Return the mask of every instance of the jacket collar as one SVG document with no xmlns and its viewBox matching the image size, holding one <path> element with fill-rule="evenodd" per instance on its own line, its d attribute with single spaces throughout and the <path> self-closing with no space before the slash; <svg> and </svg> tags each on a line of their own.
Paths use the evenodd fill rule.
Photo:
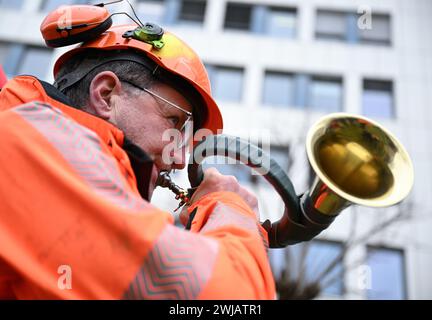
<svg viewBox="0 0 432 320">
<path fill-rule="evenodd" d="M 125 137 L 123 132 L 112 124 L 102 119 L 81 110 L 74 108 L 67 97 L 53 86 L 48 83 L 31 76 L 18 76 L 8 82 L 1 92 L 0 96 L 1 106 L 1 110 L 12 108 L 17 105 L 27 103 L 33 101 L 41 101 L 57 108 L 77 122 L 96 133 L 104 143 L 111 147 L 115 144 L 125 151 L 129 159 L 131 166 L 125 168 L 129 175 L 134 176 L 137 189 L 144 199 L 149 200 L 148 190 L 150 182 L 153 163 L 151 159 L 141 148 L 134 144 Z M 115 158 L 121 157 L 121 155 L 114 153 Z M 3 103 L 5 101 L 10 103 Z"/>
<path fill-rule="evenodd" d="M 49 83 L 36 79 L 39 82 L 49 99 L 52 99 L 56 103 L 53 105 L 82 125 L 93 131 L 106 143 L 110 142 L 111 137 L 113 137 L 118 145 L 122 147 L 123 146 L 125 137 L 123 132 L 112 124 L 98 117 L 73 107 L 68 97 L 61 92 Z"/>
</svg>

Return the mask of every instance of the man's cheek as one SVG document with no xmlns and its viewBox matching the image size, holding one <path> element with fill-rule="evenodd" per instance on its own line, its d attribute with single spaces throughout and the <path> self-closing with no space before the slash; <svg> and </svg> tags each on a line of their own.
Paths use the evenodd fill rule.
<svg viewBox="0 0 432 320">
<path fill-rule="evenodd" d="M 181 137 L 178 133 L 178 130 L 170 129 L 165 131 L 162 137 L 162 141 L 164 145 L 162 152 L 162 157 L 163 163 L 167 165 L 178 164 L 182 164 L 185 156 L 183 150 L 179 150 L 178 147 Z"/>
</svg>

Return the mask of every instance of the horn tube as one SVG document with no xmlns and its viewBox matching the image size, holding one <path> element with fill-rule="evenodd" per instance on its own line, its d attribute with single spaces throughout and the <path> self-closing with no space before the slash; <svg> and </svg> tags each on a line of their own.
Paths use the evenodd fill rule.
<svg viewBox="0 0 432 320">
<path fill-rule="evenodd" d="M 261 224 L 268 232 L 270 248 L 279 248 L 299 242 L 311 240 L 330 225 L 342 210 L 353 204 L 372 207 L 387 207 L 402 201 L 409 193 L 412 187 L 414 176 L 412 163 L 408 154 L 400 142 L 388 131 L 377 123 L 364 117 L 343 113 L 335 113 L 322 118 L 308 131 L 306 146 L 308 159 L 316 175 L 314 182 L 307 192 L 297 196 L 290 179 L 277 163 L 256 146 L 238 138 L 221 135 L 210 136 L 195 146 L 188 169 L 189 179 L 192 187 L 189 191 L 189 198 L 203 179 L 201 164 L 205 157 L 219 155 L 234 158 L 259 172 L 263 172 L 263 176 L 275 189 L 284 201 L 285 211 L 281 219 L 275 222 L 266 221 Z"/>
</svg>

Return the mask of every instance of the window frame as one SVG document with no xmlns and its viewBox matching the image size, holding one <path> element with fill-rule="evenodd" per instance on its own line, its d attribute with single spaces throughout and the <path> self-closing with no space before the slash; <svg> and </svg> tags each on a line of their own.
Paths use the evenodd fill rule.
<svg viewBox="0 0 432 320">
<path fill-rule="evenodd" d="M 224 19 L 223 24 L 223 29 L 228 31 L 249 32 L 252 30 L 253 25 L 254 5 L 252 4 L 239 2 L 231 1 L 227 1 L 226 3 Z M 227 26 L 227 21 L 229 9 L 230 4 L 232 6 L 237 6 L 237 9 L 242 8 L 247 8 L 248 12 L 247 14 L 248 18 L 247 27 L 248 28 L 240 27 Z"/>
<path fill-rule="evenodd" d="M 373 13 L 371 16 L 373 25 L 374 17 L 388 17 L 388 26 L 389 30 L 388 39 L 385 40 L 375 41 L 362 38 L 361 30 L 357 27 L 357 22 L 362 13 L 358 13 L 354 11 L 350 11 L 318 7 L 315 11 L 315 21 L 314 34 L 315 40 L 322 41 L 332 41 L 349 43 L 359 45 L 363 45 L 384 46 L 388 47 L 392 46 L 393 40 L 393 34 L 392 17 L 391 13 L 385 12 Z M 320 13 L 330 13 L 343 15 L 345 19 L 345 27 L 343 36 L 338 37 L 326 36 L 326 33 L 322 32 L 318 29 L 318 18 Z"/>
<path fill-rule="evenodd" d="M 361 31 L 358 31 L 358 42 L 361 44 L 367 45 L 382 46 L 392 46 L 393 37 L 392 26 L 392 17 L 390 13 L 374 13 L 371 15 L 372 21 L 372 26 L 374 22 L 374 19 L 381 17 L 385 17 L 388 18 L 387 25 L 389 30 L 388 33 L 388 38 L 383 40 L 374 40 L 362 37 L 362 35 Z"/>
<path fill-rule="evenodd" d="M 19 74 L 23 74 L 19 70 L 23 64 L 23 60 L 26 55 L 28 50 L 34 49 L 38 49 L 43 50 L 47 52 L 51 52 L 51 59 L 53 58 L 54 50 L 43 46 L 39 46 L 30 44 L 19 43 L 5 42 L 1 42 L 10 46 L 8 54 L 5 57 L 3 64 L 4 71 L 9 78 L 13 77 Z M 45 74 L 48 75 L 49 71 Z M 47 69 L 49 66 L 47 64 Z"/>
<path fill-rule="evenodd" d="M 342 75 L 327 74 L 321 73 L 307 73 L 294 71 L 276 70 L 273 68 L 264 69 L 264 76 L 262 84 L 261 105 L 265 107 L 290 110 L 291 109 L 315 112 L 321 112 L 328 113 L 328 109 L 312 108 L 310 104 L 311 93 L 313 81 L 320 79 L 324 81 L 334 82 L 340 84 L 341 92 L 339 110 L 332 112 L 342 112 L 345 110 L 344 87 L 344 79 Z M 285 75 L 288 77 L 292 77 L 293 83 L 293 91 L 292 104 L 282 105 L 271 104 L 265 101 L 265 89 L 266 77 L 268 74 L 277 75 L 275 74 Z"/>
<path fill-rule="evenodd" d="M 309 77 L 309 81 L 307 97 L 306 102 L 306 109 L 314 111 L 329 113 L 332 112 L 343 112 L 344 108 L 344 84 L 342 76 L 335 76 L 319 74 L 310 74 Z M 312 107 L 312 93 L 314 81 L 326 82 L 331 83 L 337 83 L 340 87 L 340 95 L 338 103 L 338 110 L 334 110 L 322 109 L 318 107 Z"/>
<path fill-rule="evenodd" d="M 323 9 L 317 8 L 315 16 L 315 25 L 314 32 L 315 38 L 316 40 L 333 41 L 343 42 L 347 41 L 348 35 L 348 23 L 347 18 L 348 12 L 340 10 Z M 339 35 L 326 33 L 318 29 L 318 19 L 319 13 L 323 13 L 341 15 L 345 22 L 343 33 Z"/>
<path fill-rule="evenodd" d="M 406 300 L 409 296 L 408 291 L 408 281 L 407 266 L 406 251 L 402 248 L 398 248 L 389 246 L 379 245 L 374 245 L 368 244 L 366 247 L 366 264 L 370 267 L 368 263 L 368 258 L 370 250 L 376 250 L 391 252 L 396 252 L 400 253 L 401 259 L 402 260 L 401 267 L 401 271 L 402 273 L 401 277 L 402 293 L 402 300 Z M 369 300 L 390 300 L 387 298 L 370 299 L 368 295 L 368 290 L 366 290 L 366 298 Z M 372 267 L 371 269 L 372 273 Z"/>
<path fill-rule="evenodd" d="M 361 106 L 361 114 L 366 116 L 384 119 L 392 120 L 397 119 L 397 108 L 395 92 L 395 81 L 391 79 L 380 79 L 369 77 L 362 77 Z M 375 89 L 375 91 L 380 91 L 385 92 L 390 94 L 391 102 L 390 117 L 378 115 L 372 114 L 373 115 L 366 114 L 365 109 L 365 103 L 364 99 L 366 90 L 374 90 L 372 89 L 366 89 L 366 82 L 373 83 L 377 83 L 375 84 L 381 83 L 382 85 L 389 84 L 390 90 L 388 91 Z"/>
<path fill-rule="evenodd" d="M 297 7 L 290 5 L 285 6 L 281 5 L 254 4 L 234 1 L 226 1 L 225 14 L 223 24 L 223 31 L 240 32 L 251 33 L 251 34 L 267 36 L 275 38 L 290 39 L 296 39 L 298 35 L 298 11 Z M 295 19 L 295 24 L 292 36 L 286 36 L 279 34 L 271 34 L 267 27 L 271 16 L 272 12 L 283 12 L 294 13 Z M 231 21 L 228 26 L 227 20 L 233 9 L 232 7 L 236 7 L 237 11 L 242 8 L 248 10 L 247 15 L 248 20 L 246 28 L 246 23 L 240 27 L 234 27 L 235 23 Z M 242 16 L 242 14 L 238 14 L 238 16 Z"/>
<path fill-rule="evenodd" d="M 285 108 L 296 107 L 297 97 L 297 82 L 296 78 L 298 73 L 286 71 L 277 71 L 273 69 L 268 69 L 264 71 L 264 75 L 262 85 L 261 104 L 264 106 L 268 106 L 272 108 L 284 109 Z M 290 82 L 289 86 L 291 86 L 291 96 L 288 95 L 289 102 L 287 105 L 283 104 L 279 104 L 273 103 L 266 101 L 267 94 L 265 93 L 267 86 L 266 88 L 267 77 L 268 75 L 277 77 L 286 78 Z"/>
<path fill-rule="evenodd" d="M 298 266 L 299 259 L 305 246 L 310 246 L 305 250 L 308 250 L 306 256 L 305 255 L 306 269 L 304 275 L 307 280 L 308 272 L 312 273 L 317 270 L 317 264 L 308 264 L 307 261 L 312 257 L 311 252 L 311 245 L 319 243 L 321 244 L 339 247 L 335 257 L 337 257 L 343 249 L 343 242 L 335 240 L 322 238 L 320 239 L 313 239 L 311 242 L 307 243 L 302 242 L 294 245 L 283 248 L 279 253 L 275 253 L 276 258 L 270 256 L 270 261 L 272 269 L 275 273 L 275 281 L 279 281 L 280 275 L 275 272 L 279 271 L 283 272 L 288 266 L 286 256 L 294 257 L 294 262 L 297 267 L 293 268 L 296 270 L 291 270 L 291 274 L 296 276 L 294 280 L 297 278 L 299 273 Z M 347 273 L 345 269 L 345 264 L 346 254 L 344 254 L 340 262 L 339 262 L 341 270 L 340 275 L 340 287 L 338 287 L 338 293 L 333 293 L 325 292 L 325 289 L 322 289 L 318 297 L 343 297 L 347 291 L 345 277 Z M 332 259 L 328 259 L 318 270 L 318 274 L 324 271 L 328 265 L 334 260 L 333 256 Z M 282 268 L 275 268 L 273 260 L 280 262 L 281 255 L 283 255 L 283 264 Z M 330 278 L 328 274 L 319 282 L 321 285 L 323 280 L 332 279 L 334 275 L 330 274 Z M 323 254 L 316 257 L 321 260 L 327 256 Z"/>
<path fill-rule="evenodd" d="M 0 8 L 7 9 L 5 10 L 10 10 L 21 11 L 23 8 L 26 0 L 21 0 L 21 3 L 18 4 L 18 6 L 12 5 L 9 4 L 14 3 L 9 0 L 0 0 Z"/>
<path fill-rule="evenodd" d="M 177 16 L 175 24 L 186 25 L 193 25 L 200 26 L 204 24 L 205 22 L 206 13 L 208 6 L 208 1 L 206 0 L 180 0 L 180 2 Z M 203 9 L 202 16 L 200 16 L 200 21 L 190 20 L 185 20 L 184 17 L 182 18 L 185 2 L 194 3 L 198 3 L 203 4 L 204 8 Z"/>
<path fill-rule="evenodd" d="M 245 67 L 241 66 L 229 65 L 225 65 L 217 63 L 206 63 L 205 65 L 210 81 L 212 92 L 212 96 L 217 100 L 223 103 L 229 103 L 242 104 L 244 100 L 245 80 L 245 74 L 246 70 Z M 224 70 L 241 71 L 241 84 L 239 90 L 239 99 L 235 101 L 231 100 L 226 100 L 217 96 L 218 91 L 214 84 L 216 83 L 215 78 L 220 70 Z"/>
</svg>

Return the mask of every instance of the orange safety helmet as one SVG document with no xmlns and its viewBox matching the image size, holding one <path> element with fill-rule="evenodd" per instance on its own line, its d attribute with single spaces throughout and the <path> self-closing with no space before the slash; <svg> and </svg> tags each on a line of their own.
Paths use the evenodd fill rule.
<svg viewBox="0 0 432 320">
<path fill-rule="evenodd" d="M 163 69 L 175 75 L 179 76 L 193 86 L 202 98 L 206 109 L 202 114 L 206 115 L 200 127 L 208 129 L 216 135 L 223 127 L 222 116 L 216 102 L 212 99 L 209 79 L 203 63 L 196 53 L 186 44 L 172 33 L 165 32 L 155 24 L 147 23 L 143 26 L 135 25 L 128 25 L 112 26 L 111 14 L 101 5 L 73 5 L 69 6 L 63 6 L 48 14 L 41 25 L 41 32 L 48 46 L 55 47 L 64 46 L 84 41 L 84 43 L 60 56 L 54 67 L 54 78 L 64 63 L 73 56 L 87 49 L 112 50 L 132 49 L 143 53 Z"/>
</svg>

